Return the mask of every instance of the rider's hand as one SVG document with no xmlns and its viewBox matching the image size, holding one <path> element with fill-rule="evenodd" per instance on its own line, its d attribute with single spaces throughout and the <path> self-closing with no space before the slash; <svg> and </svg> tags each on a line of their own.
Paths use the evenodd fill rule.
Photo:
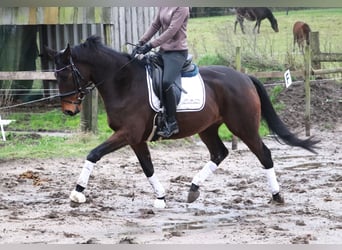
<svg viewBox="0 0 342 250">
<path fill-rule="evenodd" d="M 151 44 L 149 43 L 147 43 L 141 46 L 136 47 L 136 53 L 139 54 L 145 54 L 149 52 L 152 48 Z"/>
</svg>

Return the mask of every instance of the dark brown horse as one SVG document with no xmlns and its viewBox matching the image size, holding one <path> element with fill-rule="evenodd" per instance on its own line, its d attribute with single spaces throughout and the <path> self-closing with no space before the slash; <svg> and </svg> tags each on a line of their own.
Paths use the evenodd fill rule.
<svg viewBox="0 0 342 250">
<path fill-rule="evenodd" d="M 270 21 L 272 29 L 276 32 L 279 32 L 278 25 L 277 21 L 272 12 L 269 8 L 264 7 L 260 7 L 250 8 L 242 7 L 240 8 L 236 8 L 236 20 L 234 26 L 234 33 L 236 33 L 236 27 L 238 22 L 240 24 L 241 32 L 245 34 L 244 26 L 243 25 L 244 19 L 248 20 L 249 21 L 256 21 L 256 23 L 253 29 L 254 34 L 257 27 L 257 33 L 260 33 L 260 29 L 261 21 L 266 18 Z"/>
<path fill-rule="evenodd" d="M 309 39 L 309 35 L 311 31 L 311 30 L 308 24 L 304 22 L 300 21 L 298 21 L 294 23 L 293 30 L 293 53 L 295 50 L 295 46 L 297 42 L 299 49 L 303 54 L 304 50 L 304 46 L 305 42 L 308 47 L 310 43 Z"/>
<path fill-rule="evenodd" d="M 107 140 L 95 148 L 88 154 L 75 189 L 71 192 L 70 199 L 75 202 L 85 202 L 85 196 L 82 192 L 86 188 L 90 174 L 96 162 L 106 155 L 128 145 L 133 149 L 149 182 L 155 192 L 157 198 L 155 202 L 155 207 L 165 207 L 165 192 L 155 173 L 147 143 L 152 130 L 156 113 L 149 105 L 146 70 L 144 63 L 128 54 L 115 51 L 103 45 L 98 37 L 90 37 L 83 43 L 72 48 L 68 45 L 65 50 L 58 52 L 47 48 L 49 55 L 54 57 L 56 68 L 56 76 L 60 92 L 62 111 L 68 115 L 75 115 L 80 111 L 82 100 L 87 93 L 96 87 L 102 97 L 108 117 L 108 125 L 115 132 Z M 244 142 L 257 157 L 265 169 L 273 199 L 279 202 L 283 201 L 279 192 L 279 186 L 276 179 L 271 153 L 260 137 L 258 132 L 261 116 L 265 119 L 270 129 L 289 145 L 301 147 L 315 153 L 314 146 L 317 142 L 309 138 L 302 141 L 289 131 L 277 115 L 263 86 L 257 79 L 224 66 L 210 66 L 199 68 L 205 87 L 205 105 L 201 111 L 176 113 L 180 131 L 170 139 L 184 138 L 198 133 L 210 152 L 210 159 L 200 172 L 196 174 L 192 182 L 188 197 L 188 202 L 193 202 L 199 195 L 199 187 L 204 181 L 228 155 L 228 150 L 219 137 L 218 130 L 221 124 L 225 123 L 230 130 Z"/>
</svg>

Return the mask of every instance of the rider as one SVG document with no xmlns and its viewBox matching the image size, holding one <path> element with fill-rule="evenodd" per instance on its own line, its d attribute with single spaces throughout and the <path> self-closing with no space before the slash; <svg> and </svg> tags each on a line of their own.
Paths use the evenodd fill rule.
<svg viewBox="0 0 342 250">
<path fill-rule="evenodd" d="M 163 128 L 156 133 L 165 138 L 167 138 L 179 132 L 178 124 L 175 117 L 176 113 L 176 100 L 174 92 L 174 82 L 179 74 L 188 56 L 187 31 L 187 23 L 189 18 L 190 12 L 188 7 L 159 7 L 157 14 L 151 25 L 145 33 L 139 40 L 139 45 L 135 51 L 139 54 L 144 54 L 148 52 L 153 48 L 160 46 L 160 52 L 163 60 L 164 70 L 162 82 L 162 86 L 165 103 L 166 122 Z M 161 31 L 160 35 L 157 38 L 150 40 L 160 29 Z"/>
</svg>

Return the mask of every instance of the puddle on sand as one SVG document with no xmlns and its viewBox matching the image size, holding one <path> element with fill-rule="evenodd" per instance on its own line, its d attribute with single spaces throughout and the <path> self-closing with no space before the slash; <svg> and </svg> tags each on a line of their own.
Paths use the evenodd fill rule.
<svg viewBox="0 0 342 250">
<path fill-rule="evenodd" d="M 215 228 L 222 227 L 234 226 L 237 222 L 236 218 L 234 217 L 229 216 L 226 214 L 221 214 L 218 216 L 208 215 L 206 220 L 198 220 L 180 221 L 176 221 L 164 223 L 162 226 L 162 231 L 165 232 L 183 231 L 192 230 L 207 230 Z"/>
<path fill-rule="evenodd" d="M 339 165 L 334 162 L 308 162 L 310 163 L 305 163 L 292 166 L 288 167 L 284 167 L 284 169 L 288 170 L 301 171 L 306 171 L 314 169 L 317 169 L 323 167 L 327 167 L 328 165 L 333 166 L 337 166 Z"/>
</svg>

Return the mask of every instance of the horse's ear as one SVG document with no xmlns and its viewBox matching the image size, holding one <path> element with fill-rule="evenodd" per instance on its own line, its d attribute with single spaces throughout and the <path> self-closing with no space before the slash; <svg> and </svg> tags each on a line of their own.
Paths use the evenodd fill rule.
<svg viewBox="0 0 342 250">
<path fill-rule="evenodd" d="M 66 48 L 62 53 L 62 57 L 64 60 L 69 61 L 69 60 L 71 56 L 71 48 L 69 43 L 68 43 Z"/>
<path fill-rule="evenodd" d="M 48 47 L 45 45 L 44 46 L 43 57 L 45 53 L 45 56 L 46 54 L 49 60 L 53 60 L 55 57 L 57 53 L 57 51 Z"/>
</svg>

